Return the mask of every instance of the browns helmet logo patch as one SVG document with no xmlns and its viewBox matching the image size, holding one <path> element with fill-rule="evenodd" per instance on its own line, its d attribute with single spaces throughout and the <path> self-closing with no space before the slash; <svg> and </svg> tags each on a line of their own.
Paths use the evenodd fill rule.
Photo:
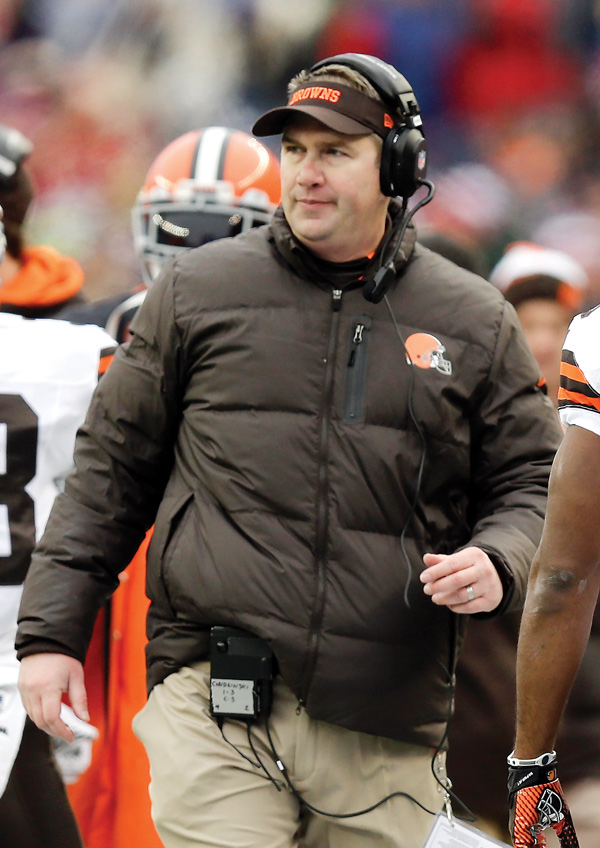
<svg viewBox="0 0 600 848">
<path fill-rule="evenodd" d="M 539 815 L 540 824 L 545 828 L 549 827 L 560 822 L 564 819 L 563 805 L 560 795 L 549 786 L 544 789 L 539 799 L 536 808 Z"/>
<path fill-rule="evenodd" d="M 407 362 L 423 369 L 434 369 L 449 377 L 452 373 L 452 363 L 443 356 L 447 348 L 434 336 L 426 333 L 415 333 L 408 337 L 405 344 Z"/>
</svg>

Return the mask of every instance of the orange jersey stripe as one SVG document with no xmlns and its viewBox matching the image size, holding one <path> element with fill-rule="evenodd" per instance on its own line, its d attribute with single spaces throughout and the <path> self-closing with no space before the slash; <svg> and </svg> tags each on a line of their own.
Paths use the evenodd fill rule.
<svg viewBox="0 0 600 848">
<path fill-rule="evenodd" d="M 581 369 L 576 366 L 563 361 L 562 360 L 560 368 L 560 375 L 582 383 L 587 384 L 587 381 Z"/>
<path fill-rule="evenodd" d="M 113 360 L 114 356 L 114 350 L 109 353 L 101 355 L 99 362 L 98 371 L 98 375 L 101 376 L 105 373 Z"/>
<path fill-rule="evenodd" d="M 567 390 L 561 387 L 558 393 L 558 400 L 575 402 L 578 406 L 590 407 L 600 412 L 600 398 L 592 398 L 580 393 Z"/>
</svg>

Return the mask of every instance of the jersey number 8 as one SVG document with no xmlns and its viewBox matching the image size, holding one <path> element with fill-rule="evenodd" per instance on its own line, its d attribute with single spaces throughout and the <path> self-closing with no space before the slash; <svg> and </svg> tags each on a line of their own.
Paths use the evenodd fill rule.
<svg viewBox="0 0 600 848">
<path fill-rule="evenodd" d="M 25 488 L 35 475 L 38 431 L 38 417 L 20 395 L 0 394 L 0 583 L 4 585 L 18 585 L 25 579 L 35 541 L 35 524 L 34 503 Z"/>
</svg>

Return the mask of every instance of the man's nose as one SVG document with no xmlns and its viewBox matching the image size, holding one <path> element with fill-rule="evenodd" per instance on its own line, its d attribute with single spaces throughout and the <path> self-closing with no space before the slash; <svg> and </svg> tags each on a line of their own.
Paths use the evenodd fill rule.
<svg viewBox="0 0 600 848">
<path fill-rule="evenodd" d="M 316 156 L 306 155 L 303 160 L 297 178 L 299 183 L 303 185 L 314 185 L 323 181 L 323 173 Z"/>
</svg>

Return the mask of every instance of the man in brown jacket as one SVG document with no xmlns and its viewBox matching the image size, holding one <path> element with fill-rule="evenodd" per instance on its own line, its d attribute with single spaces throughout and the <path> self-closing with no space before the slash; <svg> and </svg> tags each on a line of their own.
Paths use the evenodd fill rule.
<svg viewBox="0 0 600 848">
<path fill-rule="evenodd" d="M 500 614 L 522 604 L 530 561 L 540 536 L 549 469 L 560 434 L 551 405 L 538 386 L 538 371 L 512 308 L 493 287 L 416 244 L 412 215 L 433 193 L 426 174 L 426 147 L 417 100 L 403 76 L 374 57 L 346 54 L 322 62 L 292 80 L 288 104 L 259 118 L 255 135 L 282 133 L 282 203 L 270 225 L 187 252 L 163 270 L 132 324 L 133 341 L 121 348 L 93 403 L 76 448 L 76 466 L 35 554 L 21 609 L 18 641 L 23 699 L 34 721 L 51 733 L 71 737 L 57 712 L 63 691 L 85 716 L 85 690 L 81 666 L 96 613 L 153 521 L 155 530 L 148 557 L 148 702 L 134 723 L 151 759 L 153 816 L 165 846 L 321 846 L 411 848 L 422 843 L 447 795 L 443 747 L 453 700 L 455 664 L 469 614 Z M 424 187 L 428 194 L 408 212 L 409 197 Z"/>
</svg>

